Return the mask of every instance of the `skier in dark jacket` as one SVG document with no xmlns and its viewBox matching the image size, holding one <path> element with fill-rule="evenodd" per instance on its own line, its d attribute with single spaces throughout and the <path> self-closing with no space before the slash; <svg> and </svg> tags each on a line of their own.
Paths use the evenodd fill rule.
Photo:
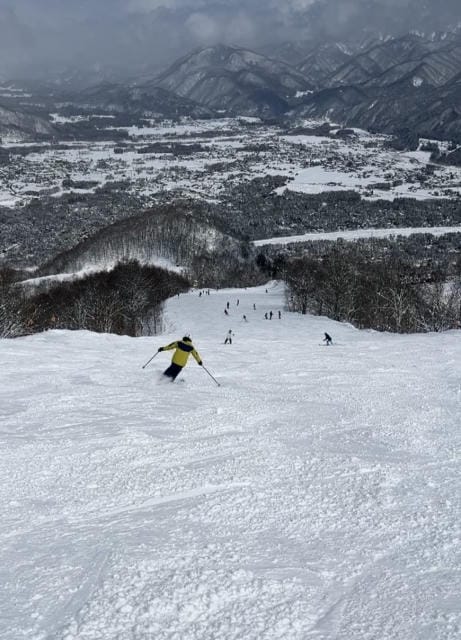
<svg viewBox="0 0 461 640">
<path fill-rule="evenodd" d="M 189 356 L 192 355 L 200 366 L 203 364 L 200 356 L 194 347 L 191 338 L 188 336 L 184 336 L 182 340 L 178 340 L 158 349 L 159 352 L 175 349 L 170 366 L 164 371 L 164 375 L 170 378 L 173 382 L 187 363 Z"/>
<path fill-rule="evenodd" d="M 325 336 L 323 340 L 326 344 L 326 346 L 328 346 L 332 344 L 332 340 L 331 336 L 327 333 L 325 331 L 324 336 Z"/>
</svg>

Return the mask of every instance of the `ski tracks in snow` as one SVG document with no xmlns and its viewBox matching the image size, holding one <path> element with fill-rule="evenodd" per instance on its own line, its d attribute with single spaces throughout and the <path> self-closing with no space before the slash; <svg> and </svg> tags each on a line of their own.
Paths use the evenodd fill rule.
<svg viewBox="0 0 461 640">
<path fill-rule="evenodd" d="M 435 358 L 446 347 L 453 362 L 460 362 L 461 350 L 453 336 L 398 337 L 362 332 L 324 319 L 283 314 L 283 319 L 264 320 L 264 313 L 283 307 L 283 290 L 272 286 L 255 290 L 212 292 L 211 296 L 184 295 L 169 302 L 167 322 L 179 335 L 137 340 L 85 333 L 53 332 L 6 344 L 4 360 L 15 374 L 6 380 L 1 439 L 4 451 L 0 473 L 0 496 L 5 514 L 0 528 L 2 592 L 0 606 L 8 615 L 0 623 L 0 636 L 7 640 L 426 640 L 456 640 L 461 617 L 453 595 L 461 590 L 458 552 L 461 516 L 454 489 L 459 474 L 458 396 L 447 385 L 443 360 Z M 170 360 L 162 354 L 144 371 L 140 366 L 160 345 L 190 330 L 202 357 L 223 386 L 218 388 L 194 362 L 184 370 L 184 384 L 157 384 L 158 374 Z M 319 350 L 317 344 L 326 329 L 342 346 Z M 236 333 L 233 346 L 221 345 L 229 327 Z M 232 319 L 221 316 L 228 300 Z"/>
</svg>

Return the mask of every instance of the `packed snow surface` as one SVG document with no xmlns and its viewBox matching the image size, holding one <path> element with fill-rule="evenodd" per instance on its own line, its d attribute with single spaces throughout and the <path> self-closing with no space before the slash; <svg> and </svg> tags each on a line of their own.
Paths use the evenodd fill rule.
<svg viewBox="0 0 461 640">
<path fill-rule="evenodd" d="M 286 313 L 282 288 L 272 283 L 266 288 L 183 294 L 167 304 L 165 336 L 135 339 L 82 332 L 55 331 L 1 343 L 0 583 L 0 637 L 5 640 L 458 640 L 461 633 L 461 565 L 460 459 L 461 333 L 400 336 L 360 330 L 322 318 Z M 175 384 L 160 380 L 172 352 L 160 353 L 145 370 L 141 367 L 161 346 L 189 331 L 207 367 L 220 383 L 220 387 L 192 360 Z M 222 344 L 229 328 L 235 332 L 233 345 Z M 323 331 L 333 336 L 333 346 L 322 345 Z"/>
</svg>

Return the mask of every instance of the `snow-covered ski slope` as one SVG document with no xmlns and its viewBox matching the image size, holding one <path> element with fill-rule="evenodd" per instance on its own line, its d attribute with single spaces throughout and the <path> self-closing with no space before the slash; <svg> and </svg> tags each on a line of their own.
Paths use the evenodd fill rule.
<svg viewBox="0 0 461 640">
<path fill-rule="evenodd" d="M 284 313 L 282 288 L 272 283 L 266 288 L 185 294 L 168 302 L 168 332 L 162 337 L 133 339 L 85 332 L 53 332 L 0 343 L 1 374 L 0 551 L 0 639 L 9 640 L 458 640 L 461 636 L 461 554 L 460 463 L 461 333 L 400 336 L 360 331 L 327 319 Z M 159 374 L 169 364 L 171 352 L 159 354 L 145 370 L 141 367 L 159 347 L 189 331 L 205 363 L 222 384 L 219 388 L 192 359 L 177 383 L 159 382 Z M 331 333 L 335 346 L 322 346 L 323 331 Z M 229 328 L 236 332 L 233 345 L 222 344 Z M 231 316 L 223 315 L 228 300 Z M 272 309 L 273 320 L 263 318 Z"/>
</svg>

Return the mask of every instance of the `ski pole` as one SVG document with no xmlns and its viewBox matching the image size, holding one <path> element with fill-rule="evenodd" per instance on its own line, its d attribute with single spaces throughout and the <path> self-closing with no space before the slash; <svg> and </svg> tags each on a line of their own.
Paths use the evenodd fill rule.
<svg viewBox="0 0 461 640">
<path fill-rule="evenodd" d="M 154 358 L 158 355 L 159 351 L 157 351 L 149 360 L 147 363 L 142 366 L 142 369 L 146 368 Z"/>
<path fill-rule="evenodd" d="M 207 368 L 202 364 L 202 367 L 206 372 L 213 380 L 217 385 L 218 387 L 222 386 L 220 384 L 213 375 L 209 372 Z"/>
</svg>

